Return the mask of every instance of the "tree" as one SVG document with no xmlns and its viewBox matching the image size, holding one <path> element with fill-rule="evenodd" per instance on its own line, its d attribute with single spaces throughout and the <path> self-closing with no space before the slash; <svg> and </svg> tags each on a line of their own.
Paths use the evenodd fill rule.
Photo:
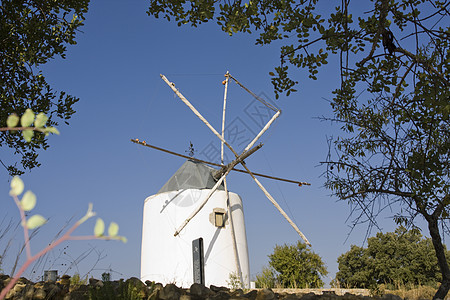
<svg viewBox="0 0 450 300">
<path fill-rule="evenodd" d="M 352 245 L 349 251 L 339 256 L 337 261 L 339 265 L 339 270 L 335 277 L 339 287 L 358 288 L 367 288 L 373 286 L 371 267 L 369 263 L 368 253 L 364 248 Z"/>
<path fill-rule="evenodd" d="M 57 56 L 65 58 L 66 45 L 76 44 L 75 39 L 76 31 L 83 25 L 84 15 L 87 11 L 89 0 L 62 0 L 58 1 L 44 0 L 2 0 L 0 6 L 0 127 L 6 127 L 6 120 L 11 114 L 22 115 L 29 109 L 46 114 L 49 118 L 48 125 L 55 126 L 62 121 L 67 122 L 75 112 L 73 106 L 79 99 L 62 92 L 57 93 L 47 82 L 39 67 Z M 19 175 L 30 169 L 39 166 L 37 149 L 47 149 L 49 145 L 45 133 L 36 133 L 30 143 L 23 140 L 20 132 L 5 131 L 0 133 L 0 146 L 11 148 L 13 152 L 21 157 L 20 165 L 12 162 L 0 161 L 11 175 Z"/>
<path fill-rule="evenodd" d="M 269 265 L 275 272 L 269 269 L 264 270 L 262 276 L 265 276 L 265 282 L 269 284 L 274 283 L 279 283 L 282 287 L 291 288 L 316 288 L 323 287 L 324 283 L 320 277 L 329 274 L 320 256 L 312 251 L 303 243 L 298 241 L 296 245 L 291 245 L 275 246 L 273 254 L 269 255 Z M 275 274 L 275 278 L 273 278 L 273 274 Z"/>
<path fill-rule="evenodd" d="M 310 78 L 316 79 L 321 66 L 333 59 L 339 61 L 340 85 L 334 91 L 334 96 L 330 103 L 335 116 L 323 118 L 339 123 L 343 132 L 342 136 L 330 141 L 330 154 L 326 160 L 325 185 L 336 196 L 352 205 L 355 225 L 361 223 L 377 226 L 376 217 L 387 208 L 392 210 L 395 221 L 400 224 L 414 224 L 418 216 L 426 220 L 443 278 L 435 298 L 443 299 L 450 288 L 450 269 L 446 260 L 441 234 L 447 234 L 450 198 L 449 166 L 450 140 L 450 71 L 450 14 L 448 1 L 430 0 L 388 0 L 356 1 L 344 0 L 329 11 L 315 11 L 322 4 L 328 4 L 318 0 L 232 1 L 178 1 L 152 0 L 147 14 L 168 19 L 175 18 L 179 25 L 188 24 L 195 26 L 214 19 L 226 33 L 231 35 L 237 32 L 258 32 L 257 44 L 266 45 L 275 41 L 280 45 L 280 63 L 271 74 L 276 96 L 282 93 L 290 94 L 298 82 L 290 76 L 290 67 L 307 69 Z"/>
<path fill-rule="evenodd" d="M 352 245 L 350 250 L 342 255 L 338 258 L 339 270 L 336 275 L 336 278 L 341 285 L 350 287 L 365 288 L 373 287 L 378 284 L 386 284 L 392 287 L 400 285 L 412 286 L 423 285 L 436 286 L 442 279 L 437 262 L 432 242 L 430 238 L 423 238 L 419 230 L 413 229 L 408 231 L 402 225 L 393 232 L 383 233 L 377 233 L 376 236 L 368 239 L 367 248 L 363 248 Z M 450 254 L 446 251 L 447 256 Z"/>
</svg>

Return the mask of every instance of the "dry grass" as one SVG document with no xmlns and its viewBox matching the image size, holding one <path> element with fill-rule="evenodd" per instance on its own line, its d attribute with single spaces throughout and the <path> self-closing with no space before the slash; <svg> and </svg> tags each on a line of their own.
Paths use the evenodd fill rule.
<svg viewBox="0 0 450 300">
<path fill-rule="evenodd" d="M 405 288 L 400 288 L 396 290 L 386 290 L 385 294 L 392 294 L 400 296 L 402 299 L 415 300 L 432 299 L 437 290 L 437 288 L 429 286 L 420 286 L 416 287 L 407 289 Z M 450 295 L 448 295 L 445 299 L 449 300 L 450 299 Z"/>
</svg>

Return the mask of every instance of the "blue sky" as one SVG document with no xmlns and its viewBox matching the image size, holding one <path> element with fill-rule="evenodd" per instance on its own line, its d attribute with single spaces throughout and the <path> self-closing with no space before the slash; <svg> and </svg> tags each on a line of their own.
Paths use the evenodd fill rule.
<svg viewBox="0 0 450 300">
<path fill-rule="evenodd" d="M 77 112 L 69 124 L 58 127 L 62 135 L 50 137 L 51 148 L 40 153 L 41 167 L 22 176 L 27 188 L 38 196 L 38 204 L 33 212 L 51 218 L 32 242 L 33 254 L 49 243 L 69 219 L 75 220 L 84 214 L 90 201 L 94 204 L 94 209 L 106 222 L 115 221 L 120 225 L 120 233 L 128 238 L 128 243 L 99 241 L 71 242 L 58 248 L 42 262 L 34 276 L 44 269 L 56 269 L 62 274 L 73 259 L 92 248 L 103 256 L 91 274 L 99 279 L 101 272 L 111 269 L 113 278 L 139 277 L 142 216 L 143 203 L 146 197 L 156 193 L 185 160 L 131 143 L 130 139 L 138 138 L 154 145 L 183 153 L 192 141 L 198 158 L 207 159 L 200 153 L 212 142 L 217 143 L 217 139 L 172 92 L 158 75 L 165 74 L 211 123 L 216 129 L 220 129 L 224 74 L 228 71 L 256 94 L 261 94 L 282 109 L 282 115 L 260 141 L 266 145 L 246 161 L 252 171 L 309 182 L 311 186 L 299 187 L 295 185 L 263 179 L 263 183 L 312 243 L 312 249 L 324 259 L 332 279 L 337 269 L 337 257 L 348 250 L 351 244 L 363 245 L 366 227 L 360 226 L 348 237 L 350 230 L 347 220 L 350 209 L 346 202 L 338 202 L 322 187 L 325 179 L 320 177 L 325 168 L 320 165 L 328 153 L 327 138 L 339 134 L 338 126 L 316 120 L 317 116 L 332 115 L 327 100 L 339 81 L 337 64 L 331 63 L 320 73 L 317 81 L 308 80 L 306 71 L 297 70 L 294 74 L 299 82 L 299 92 L 275 101 L 268 73 L 279 63 L 278 44 L 263 47 L 254 45 L 254 36 L 239 34 L 230 38 L 213 23 L 194 28 L 181 26 L 146 16 L 147 1 L 135 1 L 130 6 L 121 1 L 92 1 L 85 25 L 77 36 L 77 45 L 68 48 L 66 60 L 56 59 L 42 69 L 54 89 L 65 91 L 80 98 L 75 108 Z M 233 174 L 228 177 L 230 189 L 243 197 L 252 279 L 268 261 L 268 256 L 276 244 L 294 243 L 300 238 L 265 197 L 247 174 Z M 243 109 L 254 100 L 234 83 L 230 85 L 228 121 L 240 120 L 255 132 L 258 126 Z M 17 220 L 18 212 L 9 194 L 8 174 L 2 170 L 0 190 L 3 200 L 0 218 Z M 18 247 L 23 240 L 20 230 L 13 238 L 14 243 L 2 268 L 9 272 Z M 94 251 L 90 256 L 67 272 L 85 274 L 97 257 Z M 379 219 L 383 231 L 392 231 L 395 227 L 391 219 Z M 77 234 L 91 234 L 95 219 L 78 229 Z M 12 155 L 3 149 L 2 161 L 13 161 Z M 6 238 L 0 241 L 1 249 L 8 242 Z"/>
</svg>

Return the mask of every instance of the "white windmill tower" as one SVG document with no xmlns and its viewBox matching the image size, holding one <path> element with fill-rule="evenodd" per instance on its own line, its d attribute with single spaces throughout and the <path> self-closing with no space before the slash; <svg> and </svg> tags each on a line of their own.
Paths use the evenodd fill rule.
<svg viewBox="0 0 450 300">
<path fill-rule="evenodd" d="M 242 200 L 239 195 L 228 190 L 226 177 L 232 170 L 249 174 L 265 195 L 285 218 L 305 242 L 310 245 L 308 240 L 259 181 L 256 176 L 285 181 L 302 185 L 309 185 L 308 183 L 279 178 L 256 173 L 249 170 L 244 160 L 260 148 L 262 144 L 253 146 L 282 112 L 255 95 L 227 72 L 224 83 L 225 87 L 223 106 L 222 131 L 221 135 L 210 124 L 164 75 L 160 76 L 176 94 L 213 133 L 221 140 L 221 165 L 201 160 L 153 146 L 137 139 L 130 141 L 188 159 L 157 193 L 147 198 L 144 205 L 141 257 L 141 281 L 147 280 L 164 283 L 175 283 L 180 286 L 187 287 L 196 282 L 206 285 L 227 286 L 232 275 L 238 276 L 243 287 L 250 287 L 249 261 Z M 230 79 L 237 83 L 259 101 L 275 112 L 272 117 L 262 129 L 239 155 L 224 138 L 228 83 Z M 231 163 L 224 165 L 224 146 L 228 147 L 235 157 Z M 244 170 L 235 168 L 239 164 L 243 165 Z M 209 167 L 216 166 L 220 169 Z"/>
</svg>

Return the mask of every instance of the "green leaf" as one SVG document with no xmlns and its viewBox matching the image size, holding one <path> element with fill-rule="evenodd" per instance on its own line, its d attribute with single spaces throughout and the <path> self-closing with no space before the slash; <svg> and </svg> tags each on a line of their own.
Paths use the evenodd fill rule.
<svg viewBox="0 0 450 300">
<path fill-rule="evenodd" d="M 104 221 L 100 218 L 98 218 L 95 225 L 94 230 L 94 235 L 98 237 L 103 236 L 105 230 L 105 226 Z"/>
<path fill-rule="evenodd" d="M 49 126 L 51 127 L 46 127 L 44 130 L 44 132 L 47 136 L 49 133 L 53 133 L 59 135 L 60 133 L 57 128 L 53 127 Z"/>
<path fill-rule="evenodd" d="M 119 225 L 117 223 L 113 222 L 111 222 L 108 229 L 108 235 L 112 237 L 114 237 L 118 235 L 119 227 Z"/>
<path fill-rule="evenodd" d="M 22 116 L 21 119 L 21 125 L 24 127 L 29 127 L 33 122 L 35 118 L 35 116 L 34 112 L 30 109 L 28 108 Z"/>
<path fill-rule="evenodd" d="M 33 209 L 35 207 L 36 203 L 36 196 L 33 192 L 29 191 L 27 191 L 22 198 L 21 203 L 20 203 L 23 210 L 25 211 L 29 211 Z"/>
<path fill-rule="evenodd" d="M 26 129 L 28 130 L 24 130 L 23 129 L 22 134 L 24 138 L 27 142 L 31 142 L 32 138 L 34 135 L 34 131 L 32 130 Z"/>
<path fill-rule="evenodd" d="M 7 127 L 10 128 L 16 127 L 19 122 L 20 118 L 15 114 L 12 114 L 8 116 L 7 121 Z"/>
<path fill-rule="evenodd" d="M 35 127 L 40 128 L 44 127 L 48 119 L 48 118 L 45 114 L 41 112 L 36 116 L 35 123 Z"/>
<path fill-rule="evenodd" d="M 12 180 L 11 181 L 10 188 L 11 186 L 10 195 L 13 196 L 17 196 L 21 194 L 23 192 L 24 188 L 24 184 L 22 180 L 18 176 L 14 176 Z"/>
<path fill-rule="evenodd" d="M 26 224 L 27 224 L 28 229 L 34 229 L 39 227 L 45 224 L 48 221 L 43 216 L 39 215 L 33 215 L 28 219 Z"/>
</svg>

